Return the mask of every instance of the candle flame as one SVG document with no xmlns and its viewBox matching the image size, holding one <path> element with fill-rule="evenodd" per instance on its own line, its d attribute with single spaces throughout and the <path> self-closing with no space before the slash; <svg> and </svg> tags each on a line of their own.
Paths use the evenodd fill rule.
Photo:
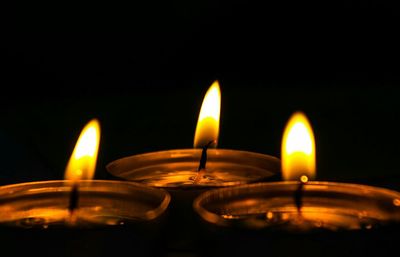
<svg viewBox="0 0 400 257">
<path fill-rule="evenodd" d="M 194 148 L 201 148 L 205 146 L 212 141 L 215 141 L 209 146 L 215 148 L 217 147 L 219 131 L 220 110 L 221 106 L 221 95 L 219 83 L 220 82 L 216 81 L 210 86 L 204 98 L 200 112 L 194 138 Z"/>
<path fill-rule="evenodd" d="M 304 183 L 315 177 L 316 169 L 315 142 L 313 131 L 311 126 L 306 116 L 301 112 L 297 112 L 292 115 L 287 124 L 283 136 L 281 153 L 282 163 L 282 174 L 284 180 L 299 180 Z"/>
<path fill-rule="evenodd" d="M 84 127 L 78 139 L 65 171 L 65 179 L 74 181 L 86 179 L 91 179 L 94 177 L 100 138 L 100 125 L 97 119 L 93 119 Z"/>
</svg>

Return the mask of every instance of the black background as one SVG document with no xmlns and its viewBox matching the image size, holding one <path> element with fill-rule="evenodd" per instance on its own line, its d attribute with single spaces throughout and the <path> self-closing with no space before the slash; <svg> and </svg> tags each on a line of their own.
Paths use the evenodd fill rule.
<svg viewBox="0 0 400 257">
<path fill-rule="evenodd" d="M 127 4 L 109 3 L 72 3 L 68 1 L 36 2 L 3 6 L 2 11 L 0 121 L 1 163 L 0 184 L 47 179 L 61 179 L 67 162 L 82 127 L 92 118 L 98 118 L 102 126 L 102 139 L 96 178 L 107 178 L 105 164 L 118 158 L 137 153 L 177 148 L 191 148 L 198 113 L 204 94 L 214 79 L 220 80 L 222 94 L 222 109 L 219 147 L 255 151 L 279 157 L 282 132 L 287 119 L 296 110 L 304 110 L 312 123 L 316 136 L 319 179 L 346 181 L 384 181 L 384 185 L 391 186 L 389 182 L 398 177 L 399 134 L 397 121 L 400 113 L 400 89 L 398 24 L 399 16 L 399 5 L 391 2 L 377 1 L 281 1 L 266 3 L 251 1 L 147 1 Z"/>
<path fill-rule="evenodd" d="M 22 182 L 62 178 L 66 164 L 83 126 L 92 118 L 98 118 L 103 126 L 96 179 L 110 178 L 105 169 L 106 164 L 116 159 L 133 154 L 178 148 L 191 148 L 198 114 L 204 94 L 214 80 L 220 80 L 222 94 L 222 108 L 219 147 L 252 151 L 280 157 L 281 136 L 286 122 L 294 111 L 301 110 L 307 114 L 315 131 L 317 150 L 317 176 L 318 180 L 345 181 L 378 185 L 399 190 L 400 179 L 398 166 L 400 150 L 399 128 L 400 106 L 399 27 L 400 5 L 394 2 L 373 0 L 283 1 L 185 0 L 165 1 L 158 0 L 128 3 L 52 1 L 48 2 L 32 1 L 26 4 L 2 3 L 0 11 L 0 185 Z M 345 249 L 334 245 L 337 240 L 328 240 L 331 249 Z M 374 246 L 375 241 L 359 244 Z M 174 238 L 168 235 L 169 243 L 174 243 Z"/>
</svg>

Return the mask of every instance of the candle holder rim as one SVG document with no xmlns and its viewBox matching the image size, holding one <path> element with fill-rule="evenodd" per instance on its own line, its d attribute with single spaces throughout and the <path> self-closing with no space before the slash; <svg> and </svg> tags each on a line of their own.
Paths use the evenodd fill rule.
<svg viewBox="0 0 400 257">
<path fill-rule="evenodd" d="M 400 192 L 391 189 L 380 187 L 369 185 L 354 183 L 327 181 L 309 181 L 303 185 L 306 187 L 309 186 L 318 186 L 316 185 L 325 186 L 338 186 L 350 188 L 369 189 L 367 190 L 385 192 L 385 194 L 393 194 L 400 198 Z M 300 183 L 297 181 L 273 181 L 271 182 L 259 182 L 250 184 L 246 184 L 234 187 L 228 188 L 220 188 L 207 191 L 203 193 L 205 195 L 212 194 L 216 191 L 222 192 L 225 191 L 238 190 L 242 188 L 259 187 L 265 185 L 277 186 L 288 185 L 297 185 Z"/>
<path fill-rule="evenodd" d="M 183 151 L 192 151 L 197 152 L 201 155 L 202 149 L 200 148 L 181 148 L 179 149 L 162 150 L 135 154 L 133 154 L 128 156 L 122 157 L 110 162 L 106 165 L 106 169 L 110 172 L 110 167 L 115 163 L 119 161 L 137 158 L 142 158 L 145 156 L 149 156 L 163 153 L 167 153 Z M 277 161 L 281 161 L 278 157 L 267 154 L 259 153 L 246 150 L 226 149 L 227 148 L 209 148 L 211 149 L 207 149 L 207 153 L 219 151 L 241 153 L 246 154 L 250 154 L 256 156 L 260 158 L 265 159 L 269 158 Z"/>
<path fill-rule="evenodd" d="M 262 182 L 250 184 L 243 185 L 227 188 L 221 188 L 209 190 L 200 194 L 193 202 L 192 207 L 197 214 L 201 217 L 208 222 L 225 226 L 229 226 L 229 221 L 223 218 L 219 215 L 213 212 L 208 210 L 202 205 L 202 201 L 207 198 L 218 193 L 225 193 L 234 190 L 237 192 L 242 189 L 248 189 L 256 187 L 262 187 L 267 186 L 280 187 L 284 185 L 291 185 L 295 186 L 299 185 L 299 181 L 281 181 L 277 182 Z M 325 181 L 309 181 L 303 186 L 306 188 L 312 186 L 327 186 L 342 187 L 358 189 L 369 190 L 373 192 L 378 192 L 389 196 L 389 195 L 395 199 L 400 199 L 400 192 L 393 190 L 385 188 L 375 186 L 359 184 L 355 183 L 335 182 Z M 231 196 L 234 194 L 228 194 Z"/>
<path fill-rule="evenodd" d="M 152 190 L 159 190 L 163 191 L 167 194 L 169 193 L 168 192 L 164 190 L 160 189 L 156 189 L 152 187 L 149 187 L 137 182 L 126 180 L 116 180 L 94 179 L 81 179 L 83 180 L 78 180 L 78 183 L 92 183 L 96 184 L 97 183 L 118 184 L 127 184 L 134 185 L 138 187 L 145 188 L 151 191 Z M 12 184 L 2 185 L 1 184 L 0 189 L 4 189 L 9 188 L 21 186 L 37 185 L 44 184 L 59 184 L 57 183 L 71 184 L 76 183 L 71 180 L 64 180 L 58 179 L 60 180 L 47 180 L 33 181 L 17 183 Z"/>
</svg>

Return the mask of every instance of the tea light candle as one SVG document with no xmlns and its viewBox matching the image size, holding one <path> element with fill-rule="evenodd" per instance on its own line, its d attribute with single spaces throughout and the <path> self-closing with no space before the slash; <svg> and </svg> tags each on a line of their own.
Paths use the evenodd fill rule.
<svg viewBox="0 0 400 257">
<path fill-rule="evenodd" d="M 193 251 L 196 243 L 197 225 L 197 218 L 192 210 L 193 199 L 206 190 L 213 188 L 233 186 L 259 181 L 272 180 L 280 176 L 280 162 L 278 158 L 268 155 L 245 151 L 226 149 L 216 149 L 218 141 L 221 98 L 219 83 L 215 81 L 208 90 L 204 98 L 199 116 L 194 139 L 194 149 L 179 149 L 147 153 L 126 157 L 109 163 L 106 168 L 110 173 L 116 177 L 154 187 L 166 189 L 172 196 L 168 224 L 171 232 L 168 236 L 168 244 L 171 249 L 179 251 Z"/>
<path fill-rule="evenodd" d="M 44 256 L 109 256 L 113 254 L 124 252 L 133 245 L 137 248 L 135 252 L 137 256 L 150 256 L 157 251 L 149 245 L 157 243 L 161 221 L 170 201 L 169 193 L 161 189 L 150 188 L 137 183 L 124 181 L 92 180 L 94 174 L 100 137 L 100 126 L 97 120 L 92 120 L 84 128 L 78 140 L 65 172 L 65 180 L 32 182 L 0 186 L 0 239 L 2 243 L 2 252 L 10 256 L 19 256 L 29 254 Z M 119 242 L 108 243 L 111 238 L 115 239 Z M 114 244 L 119 246 L 116 250 Z M 17 246 L 22 243 L 22 247 Z"/>
<path fill-rule="evenodd" d="M 105 225 L 118 225 L 131 221 L 156 219 L 167 207 L 170 199 L 168 192 L 144 187 L 143 185 L 120 181 L 106 181 L 92 180 L 96 167 L 96 163 L 100 139 L 100 123 L 94 119 L 87 124 L 82 131 L 66 168 L 64 181 L 48 181 L 17 184 L 0 187 L 0 200 L 2 204 L 0 208 L 0 223 L 19 226 L 32 226 L 39 225 L 45 228 L 50 226 L 63 224 L 68 226 Z"/>
<path fill-rule="evenodd" d="M 238 225 L 256 229 L 274 229 L 292 231 L 306 231 L 316 229 L 322 229 L 334 231 L 343 230 L 356 230 L 369 229 L 387 224 L 400 223 L 400 193 L 386 189 L 370 186 L 345 183 L 322 182 L 316 181 L 308 182 L 308 179 L 315 177 L 315 142 L 311 126 L 306 117 L 303 113 L 295 113 L 289 121 L 283 136 L 282 151 L 282 174 L 284 179 L 289 181 L 279 182 L 263 183 L 207 192 L 196 199 L 194 203 L 194 208 L 203 219 L 217 225 Z"/>
<path fill-rule="evenodd" d="M 169 190 L 198 189 L 221 187 L 238 185 L 258 181 L 267 180 L 278 175 L 280 168 L 280 161 L 276 157 L 252 152 L 226 149 L 208 149 L 211 148 L 216 148 L 219 131 L 219 126 L 221 95 L 218 81 L 215 81 L 206 93 L 200 112 L 194 139 L 194 149 L 179 149 L 140 154 L 119 159 L 112 162 L 107 165 L 107 170 L 113 175 L 117 177 L 155 187 L 165 188 Z"/>
</svg>

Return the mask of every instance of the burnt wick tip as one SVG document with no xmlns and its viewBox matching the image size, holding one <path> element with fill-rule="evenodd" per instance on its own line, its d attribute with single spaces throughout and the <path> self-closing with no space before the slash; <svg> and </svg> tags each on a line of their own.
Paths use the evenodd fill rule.
<svg viewBox="0 0 400 257">
<path fill-rule="evenodd" d="M 78 208 L 79 194 L 79 189 L 77 184 L 74 184 L 70 193 L 70 196 L 68 209 L 71 214 Z"/>
<path fill-rule="evenodd" d="M 212 140 L 209 142 L 203 147 L 200 161 L 199 165 L 198 170 L 199 171 L 206 169 L 207 157 L 207 151 L 210 146 L 214 143 L 216 142 L 216 140 Z"/>
<path fill-rule="evenodd" d="M 303 205 L 303 190 L 305 183 L 306 182 L 301 181 L 300 182 L 294 194 L 294 199 L 296 207 L 298 211 L 298 213 L 301 213 L 301 209 Z"/>
</svg>

